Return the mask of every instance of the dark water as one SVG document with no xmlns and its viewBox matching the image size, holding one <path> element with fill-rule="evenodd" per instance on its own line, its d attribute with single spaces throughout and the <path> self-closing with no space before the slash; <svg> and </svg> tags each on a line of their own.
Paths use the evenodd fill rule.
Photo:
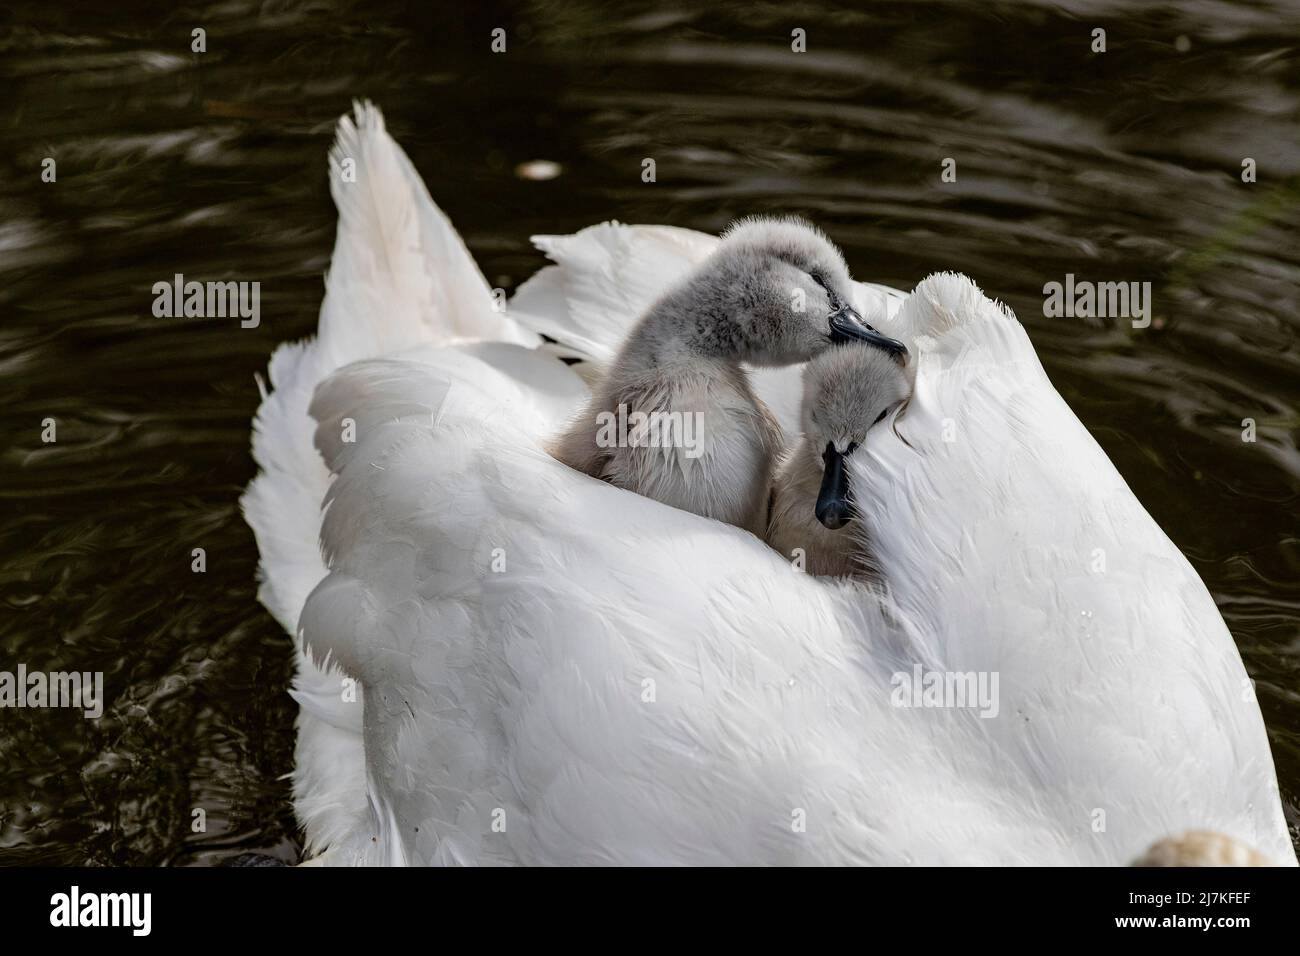
<svg viewBox="0 0 1300 956">
<path fill-rule="evenodd" d="M 743 213 L 790 211 L 814 218 L 843 246 L 856 276 L 908 288 L 934 269 L 963 270 L 1018 311 L 1060 390 L 1212 589 L 1257 684 L 1292 829 L 1300 822 L 1300 416 L 1297 289 L 1300 284 L 1300 3 L 879 2 L 850 13 L 791 3 L 724 4 L 707 14 L 661 4 L 527 3 L 504 5 L 231 1 L 183 8 L 127 1 L 108 4 L 19 3 L 0 13 L 0 422 L 3 429 L 0 542 L 0 668 L 103 670 L 109 704 L 100 721 L 57 710 L 0 710 L 0 863 L 195 864 L 254 848 L 292 859 L 297 845 L 287 786 L 293 739 L 289 641 L 255 601 L 255 547 L 235 502 L 251 474 L 247 429 L 258 399 L 253 379 L 276 343 L 312 332 L 334 229 L 324 162 L 334 121 L 355 95 L 373 97 L 493 283 L 512 287 L 541 263 L 526 237 L 612 218 L 716 230 Z M 1154 324 L 1043 317 L 1041 287 L 1069 272 L 1093 281 L 1151 281 Z M 191 279 L 261 281 L 262 323 L 153 318 L 151 285 L 179 273 Z M 529 182 L 514 170 L 534 158 L 562 164 L 558 179 Z M 490 52 L 492 28 L 507 29 L 507 53 Z M 942 158 L 957 159 L 957 183 L 940 182 Z M 1090 52 L 1092 28 L 1107 30 L 1107 53 Z M 792 29 L 807 30 L 807 53 L 790 52 Z M 1242 158 L 1257 160 L 1258 182 L 1241 182 Z M 193 28 L 207 30 L 207 53 L 190 52 Z M 41 443 L 44 418 L 57 420 L 57 444 Z M 57 160 L 57 182 L 40 181 L 43 158 Z M 191 549 L 206 550 L 207 572 L 191 572 Z M 657 183 L 640 181 L 645 157 L 657 160 Z M 1242 418 L 1257 421 L 1258 441 L 1242 442 Z"/>
</svg>

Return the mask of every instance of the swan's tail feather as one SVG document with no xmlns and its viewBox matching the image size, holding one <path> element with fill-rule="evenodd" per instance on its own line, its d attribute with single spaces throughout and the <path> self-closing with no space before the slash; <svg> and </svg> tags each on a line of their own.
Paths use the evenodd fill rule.
<svg viewBox="0 0 1300 956">
<path fill-rule="evenodd" d="M 532 345 L 539 339 L 493 307 L 492 293 L 457 233 L 432 200 L 408 158 L 386 131 L 381 112 L 365 101 L 340 120 L 330 156 L 330 187 L 340 217 L 316 339 L 282 346 L 273 355 L 269 370 L 270 387 L 254 419 L 252 449 L 259 471 L 240 501 L 257 541 L 261 560 L 259 598 L 291 635 L 295 634 L 306 598 L 327 572 L 319 547 L 321 508 L 331 476 L 313 443 L 315 424 L 307 411 L 317 384 L 345 364 L 410 347 L 469 339 L 493 339 Z M 301 705 L 294 786 L 296 810 L 305 830 L 309 855 L 329 845 L 338 834 L 349 831 L 357 814 L 366 813 L 360 698 L 345 693 L 337 667 L 317 665 L 300 651 L 293 695 Z M 303 768 L 331 766 L 328 777 L 309 778 Z"/>
</svg>

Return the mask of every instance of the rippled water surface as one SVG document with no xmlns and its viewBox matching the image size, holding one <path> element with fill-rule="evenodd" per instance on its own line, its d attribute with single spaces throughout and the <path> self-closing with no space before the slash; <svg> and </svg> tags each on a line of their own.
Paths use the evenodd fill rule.
<svg viewBox="0 0 1300 956">
<path fill-rule="evenodd" d="M 64 711 L 0 710 L 0 863 L 194 864 L 255 848 L 291 860 L 298 850 L 287 785 L 293 738 L 289 640 L 255 601 L 255 547 L 236 500 L 252 473 L 247 428 L 259 397 L 253 380 L 276 343 L 312 332 L 335 225 L 324 164 L 334 121 L 356 95 L 373 98 L 493 283 L 513 287 L 542 262 L 527 238 L 611 218 L 718 230 L 743 213 L 795 211 L 818 221 L 845 250 L 855 276 L 907 288 L 935 269 L 963 270 L 1018 312 L 1059 389 L 1213 591 L 1257 684 L 1291 825 L 1300 824 L 1300 416 L 1297 289 L 1300 284 L 1300 3 L 956 2 L 864 3 L 852 13 L 797 3 L 716 4 L 709 13 L 663 4 L 554 3 L 230 2 L 182 7 L 126 1 L 109 4 L 10 3 L 0 15 L 0 362 L 0 608 L 0 668 L 104 670 L 108 708 L 98 722 Z M 261 327 L 241 330 L 237 320 L 155 319 L 151 285 L 173 277 L 261 281 Z M 1096 281 L 1151 281 L 1153 324 L 1043 317 L 1042 286 L 1069 273 Z M 535 159 L 559 163 L 560 176 L 537 182 L 516 168 Z M 490 52 L 492 28 L 507 29 L 507 53 Z M 957 183 L 939 181 L 944 157 L 957 160 Z M 207 53 L 190 52 L 193 28 L 206 29 Z M 207 572 L 191 572 L 192 548 L 206 549 Z M 657 183 L 640 181 L 645 157 L 657 160 Z M 1258 182 L 1241 182 L 1244 157 L 1257 161 Z M 45 418 L 57 421 L 57 444 L 40 441 Z M 807 31 L 807 53 L 791 52 L 793 29 Z M 1107 30 L 1107 53 L 1090 51 L 1096 27 Z M 44 158 L 56 159 L 57 182 L 40 181 Z M 1242 419 L 1257 422 L 1257 442 L 1242 441 Z"/>
</svg>

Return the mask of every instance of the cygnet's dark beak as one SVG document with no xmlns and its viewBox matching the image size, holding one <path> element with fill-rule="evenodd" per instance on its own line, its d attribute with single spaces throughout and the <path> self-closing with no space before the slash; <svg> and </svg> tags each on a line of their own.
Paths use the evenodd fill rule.
<svg viewBox="0 0 1300 956">
<path fill-rule="evenodd" d="M 908 350 L 902 342 L 883 335 L 865 322 L 855 309 L 845 303 L 830 313 L 829 320 L 831 341 L 836 344 L 843 344 L 856 341 L 882 348 L 892 356 L 901 364 L 905 362 L 908 356 Z"/>
<path fill-rule="evenodd" d="M 827 529 L 838 530 L 847 524 L 854 514 L 845 459 L 856 450 L 857 444 L 851 443 L 843 454 L 837 451 L 833 443 L 828 443 L 823 454 L 824 474 L 816 506 L 816 517 Z"/>
</svg>

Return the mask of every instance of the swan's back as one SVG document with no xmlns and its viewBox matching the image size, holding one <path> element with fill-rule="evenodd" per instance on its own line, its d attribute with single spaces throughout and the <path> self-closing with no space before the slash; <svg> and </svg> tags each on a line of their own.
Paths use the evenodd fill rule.
<svg viewBox="0 0 1300 956">
<path fill-rule="evenodd" d="M 328 452 L 339 473 L 323 535 L 335 569 L 309 602 L 301 624 L 313 653 L 335 658 L 373 690 L 366 698 L 366 746 L 377 841 L 355 852 L 404 862 L 649 863 L 1127 863 L 1158 837 L 1196 826 L 1233 834 L 1277 860 L 1291 860 L 1258 710 L 1236 698 L 1241 665 L 1205 591 L 1047 384 L 1018 325 L 961 280 L 923 284 L 916 295 L 958 312 L 949 328 L 906 311 L 899 317 L 920 355 L 916 398 L 899 430 L 913 446 L 887 444 L 863 477 L 887 506 L 874 511 L 873 531 L 897 604 L 798 574 L 751 536 L 572 473 L 539 450 L 547 416 L 522 417 L 509 409 L 545 407 L 559 380 L 527 390 L 499 355 L 433 348 L 404 363 L 362 363 L 328 381 L 313 407 L 325 434 L 363 395 L 372 427 L 352 451 Z M 899 707 L 898 680 L 919 673 L 997 675 L 985 707 Z M 1140 586 L 1115 582 L 1120 598 L 1070 570 L 1078 539 L 1129 554 L 1146 573 Z M 942 450 L 927 438 L 931 417 L 949 411 L 968 447 Z"/>
</svg>

